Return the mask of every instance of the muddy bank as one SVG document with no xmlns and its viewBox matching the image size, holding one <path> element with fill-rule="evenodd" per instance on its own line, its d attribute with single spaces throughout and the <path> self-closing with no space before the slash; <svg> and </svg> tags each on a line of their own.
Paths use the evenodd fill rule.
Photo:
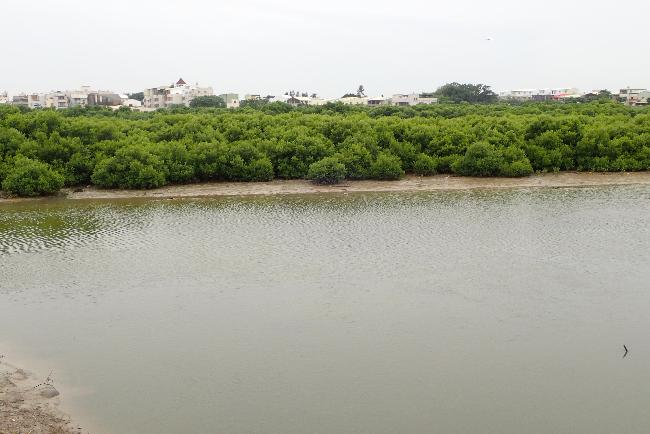
<svg viewBox="0 0 650 434">
<path fill-rule="evenodd" d="M 440 175 L 429 177 L 408 176 L 399 181 L 379 181 L 373 180 L 349 181 L 333 186 L 317 185 L 305 180 L 277 180 L 269 182 L 247 182 L 243 183 L 221 182 L 169 186 L 152 190 L 104 190 L 93 187 L 82 189 L 65 189 L 59 196 L 74 200 L 91 199 L 150 198 L 172 198 L 195 197 L 303 194 L 370 192 L 394 192 L 486 189 L 560 187 L 577 187 L 611 185 L 646 184 L 650 185 L 650 172 L 616 173 L 605 173 L 563 172 L 561 173 L 538 174 L 523 178 L 481 178 Z M 0 198 L 0 203 L 26 199 Z"/>
<path fill-rule="evenodd" d="M 64 434 L 73 433 L 82 433 L 81 428 L 72 424 L 69 417 L 59 410 L 59 393 L 51 377 L 41 378 L 25 370 L 16 367 L 6 362 L 4 358 L 0 358 L 0 433 Z"/>
</svg>

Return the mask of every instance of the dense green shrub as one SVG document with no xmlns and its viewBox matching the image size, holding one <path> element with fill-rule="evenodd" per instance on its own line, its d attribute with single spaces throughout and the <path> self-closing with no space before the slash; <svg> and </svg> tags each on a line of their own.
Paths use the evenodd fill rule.
<svg viewBox="0 0 650 434">
<path fill-rule="evenodd" d="M 502 165 L 504 161 L 502 154 L 495 146 L 485 142 L 478 142 L 469 146 L 464 156 L 452 165 L 452 169 L 454 173 L 465 176 L 496 176 L 500 174 Z"/>
<path fill-rule="evenodd" d="M 8 170 L 2 184 L 2 188 L 7 192 L 21 196 L 36 196 L 53 194 L 62 188 L 64 184 L 64 177 L 52 169 L 48 164 L 20 156 L 15 159 L 12 166 Z"/>
<path fill-rule="evenodd" d="M 414 164 L 414 173 L 424 176 L 429 176 L 434 175 L 437 173 L 439 162 L 437 158 L 426 154 L 419 154 Z"/>
<path fill-rule="evenodd" d="M 405 173 L 401 166 L 401 161 L 398 156 L 386 153 L 380 153 L 377 158 L 372 164 L 370 168 L 370 171 L 372 178 L 382 180 L 393 180 L 400 179 Z"/>
<path fill-rule="evenodd" d="M 347 179 L 396 179 L 404 172 L 425 175 L 437 173 L 483 176 L 525 176 L 533 171 L 587 170 L 592 171 L 650 170 L 650 108 L 633 108 L 612 102 L 597 101 L 588 103 L 450 104 L 409 107 L 387 107 L 373 108 L 332 104 L 296 108 L 282 103 L 255 103 L 234 111 L 215 107 L 193 108 L 179 107 L 144 113 L 124 109 L 116 111 L 99 107 L 62 110 L 32 110 L 0 105 L 0 179 L 13 171 L 14 159 L 27 158 L 35 162 L 46 163 L 49 170 L 63 176 L 66 186 L 93 184 L 103 187 L 150 188 L 167 184 L 201 181 L 242 181 L 307 178 L 313 164 L 333 155 L 344 166 Z"/>
<path fill-rule="evenodd" d="M 134 189 L 139 188 L 146 189 L 159 187 L 165 185 L 166 181 L 163 164 L 159 158 L 144 147 L 135 145 L 119 149 L 114 157 L 103 160 L 97 164 L 91 178 L 93 183 L 98 186 L 104 188 L 111 188 Z"/>
<path fill-rule="evenodd" d="M 317 183 L 324 184 L 335 184 L 340 182 L 346 177 L 347 170 L 344 164 L 340 162 L 337 157 L 326 157 L 310 165 L 307 177 Z"/>
</svg>

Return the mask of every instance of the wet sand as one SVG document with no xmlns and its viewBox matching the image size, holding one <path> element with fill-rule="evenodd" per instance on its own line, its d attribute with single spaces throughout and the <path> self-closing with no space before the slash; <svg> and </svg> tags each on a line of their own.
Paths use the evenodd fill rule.
<svg viewBox="0 0 650 434">
<path fill-rule="evenodd" d="M 101 189 L 90 187 L 81 190 L 65 189 L 58 196 L 73 200 L 94 199 L 147 198 L 181 198 L 223 196 L 310 194 L 369 192 L 403 192 L 484 189 L 581 187 L 592 186 L 642 184 L 650 184 L 650 172 L 614 173 L 561 172 L 561 173 L 538 174 L 523 178 L 482 178 L 441 175 L 429 177 L 409 176 L 397 181 L 379 181 L 373 180 L 349 181 L 336 185 L 317 185 L 305 180 L 277 180 L 269 182 L 222 182 L 176 185 L 150 190 L 131 190 Z M 16 198 L 0 197 L 0 203 L 27 200 Z"/>
<path fill-rule="evenodd" d="M 70 418 L 59 409 L 60 396 L 53 381 L 49 378 L 41 378 L 31 373 L 6 362 L 4 358 L 0 358 L 0 433 L 64 434 L 81 432 L 81 428 L 72 425 Z"/>
</svg>

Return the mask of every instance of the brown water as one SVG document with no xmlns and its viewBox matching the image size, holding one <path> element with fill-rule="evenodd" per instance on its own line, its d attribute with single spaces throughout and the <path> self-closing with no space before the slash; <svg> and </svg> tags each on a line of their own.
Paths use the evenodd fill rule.
<svg viewBox="0 0 650 434">
<path fill-rule="evenodd" d="M 54 369 L 54 378 L 72 391 L 63 397 L 94 432 L 119 433 L 318 433 L 473 432 L 508 433 L 537 432 L 646 432 L 650 423 L 650 188 L 644 186 L 594 188 L 216 199 L 172 201 L 86 202 L 47 201 L 0 206 L 0 342 L 39 364 L 39 369 Z M 623 359 L 623 343 L 631 352 Z"/>
</svg>

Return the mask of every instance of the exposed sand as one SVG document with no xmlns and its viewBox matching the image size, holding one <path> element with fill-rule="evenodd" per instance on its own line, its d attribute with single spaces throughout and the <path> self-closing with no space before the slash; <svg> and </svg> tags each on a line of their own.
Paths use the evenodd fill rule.
<svg viewBox="0 0 650 434">
<path fill-rule="evenodd" d="M 59 410 L 59 394 L 52 380 L 48 378 L 39 378 L 29 372 L 17 368 L 0 358 L 0 433 L 23 434 L 29 433 L 36 434 L 57 434 L 80 433 L 82 428 L 72 426 L 69 417 Z"/>
<path fill-rule="evenodd" d="M 650 172 L 597 173 L 577 172 L 538 174 L 523 178 L 481 178 L 440 175 L 429 177 L 408 176 L 398 181 L 349 181 L 336 185 L 317 185 L 305 180 L 277 180 L 269 182 L 244 182 L 240 183 L 226 182 L 205 183 L 169 186 L 152 190 L 104 190 L 93 187 L 84 188 L 81 192 L 70 189 L 64 189 L 59 196 L 74 200 L 89 199 L 154 198 L 167 198 L 231 196 L 309 194 L 367 192 L 393 192 L 489 189 L 558 187 L 575 187 L 636 184 L 650 184 Z M 22 200 L 15 198 L 0 198 L 0 203 Z"/>
</svg>

